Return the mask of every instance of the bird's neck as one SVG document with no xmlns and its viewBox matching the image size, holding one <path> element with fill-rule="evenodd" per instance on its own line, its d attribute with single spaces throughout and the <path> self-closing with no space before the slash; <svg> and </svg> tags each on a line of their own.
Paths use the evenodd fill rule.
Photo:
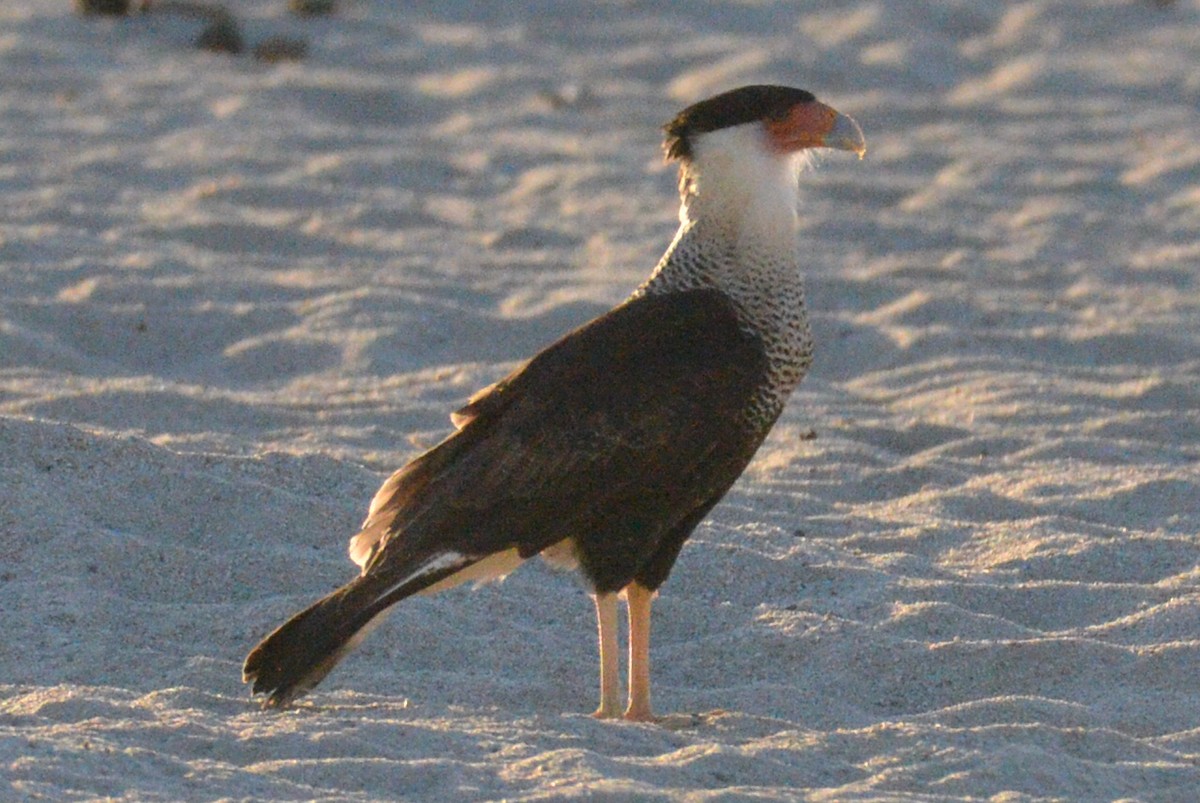
<svg viewBox="0 0 1200 803">
<path fill-rule="evenodd" d="M 647 285 L 648 291 L 677 284 L 712 286 L 727 293 L 737 303 L 748 303 L 749 298 L 769 287 L 779 291 L 801 286 L 797 237 L 798 174 L 806 158 L 798 154 L 784 155 L 770 152 L 759 126 L 743 126 L 710 134 L 697 143 L 695 157 L 682 165 L 680 175 L 680 230 Z"/>
<path fill-rule="evenodd" d="M 711 233 L 734 247 L 752 251 L 767 248 L 794 254 L 796 245 L 799 157 L 769 157 L 756 153 L 753 158 L 731 157 L 722 151 L 708 156 L 704 162 L 685 165 L 681 170 L 680 183 L 681 204 L 680 217 L 682 225 L 701 224 Z"/>
<path fill-rule="evenodd" d="M 739 310 L 747 327 L 764 336 L 774 335 L 777 326 L 804 323 L 803 282 L 800 266 L 796 216 L 798 164 L 783 159 L 731 159 L 718 152 L 699 164 L 686 165 L 681 172 L 680 229 L 656 268 L 638 292 L 654 292 L 711 287 L 726 294 Z"/>
<path fill-rule="evenodd" d="M 763 422 L 773 421 L 791 392 L 805 374 L 812 360 L 813 344 L 806 310 L 797 236 L 795 173 L 789 169 L 786 183 L 780 175 L 769 175 L 769 180 L 745 181 L 743 176 L 714 169 L 710 161 L 704 171 L 684 172 L 681 182 L 681 227 L 652 275 L 636 290 L 635 295 L 703 289 L 718 290 L 732 301 L 745 330 L 763 341 L 770 373 L 754 417 Z"/>
</svg>

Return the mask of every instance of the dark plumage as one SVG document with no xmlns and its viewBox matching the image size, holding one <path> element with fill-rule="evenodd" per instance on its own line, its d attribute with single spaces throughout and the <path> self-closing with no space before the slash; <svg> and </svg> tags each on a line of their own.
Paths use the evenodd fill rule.
<svg viewBox="0 0 1200 803">
<path fill-rule="evenodd" d="M 549 346 L 510 376 L 478 394 L 453 416 L 458 431 L 389 477 L 374 498 L 361 532 L 351 540 L 351 557 L 362 566 L 362 575 L 282 624 L 247 656 L 243 675 L 267 706 L 284 706 L 319 682 L 389 606 L 410 595 L 505 574 L 536 553 L 574 565 L 595 594 L 600 634 L 602 716 L 619 715 L 615 619 L 616 593 L 625 592 L 630 610 L 630 697 L 626 718 L 649 719 L 649 610 L 652 593 L 665 581 L 686 538 L 741 474 L 768 432 L 812 357 L 794 234 L 795 152 L 819 144 L 863 151 L 858 127 L 799 89 L 748 86 L 688 108 L 666 127 L 668 155 L 682 160 L 688 175 L 680 233 L 653 274 L 626 302 Z"/>
</svg>

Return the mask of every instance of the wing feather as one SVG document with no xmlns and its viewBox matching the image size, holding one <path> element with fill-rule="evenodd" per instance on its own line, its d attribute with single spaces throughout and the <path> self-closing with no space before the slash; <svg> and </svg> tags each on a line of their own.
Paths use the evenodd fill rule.
<svg viewBox="0 0 1200 803">
<path fill-rule="evenodd" d="M 744 424 L 742 415 L 765 380 L 765 357 L 759 340 L 739 328 L 736 312 L 727 299 L 714 291 L 699 290 L 676 294 L 638 297 L 562 338 L 505 379 L 474 395 L 454 419 L 459 430 L 389 478 L 374 499 L 362 531 L 352 542 L 352 555 L 370 571 L 379 564 L 443 549 L 480 558 L 515 546 L 524 558 L 571 536 L 583 545 L 581 561 L 588 571 L 588 544 L 607 564 L 615 555 L 634 569 L 652 553 L 661 539 L 703 505 L 706 510 L 740 474 L 766 433 Z"/>
</svg>

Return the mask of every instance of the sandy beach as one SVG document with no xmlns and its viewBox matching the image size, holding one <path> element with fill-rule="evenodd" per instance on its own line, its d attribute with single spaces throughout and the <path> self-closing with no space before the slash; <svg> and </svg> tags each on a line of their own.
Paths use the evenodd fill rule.
<svg viewBox="0 0 1200 803">
<path fill-rule="evenodd" d="M 66 0 L 31 0 L 0 7 L 0 800 L 1196 801 L 1200 791 L 1200 0 L 735 2 L 396 3 L 343 0 L 331 16 L 296 17 L 282 0 L 230 1 L 247 52 L 222 54 L 193 47 L 205 22 L 185 15 L 83 16 Z M 500 584 L 408 600 L 312 694 L 284 713 L 260 711 L 239 677 L 245 652 L 288 615 L 354 576 L 345 550 L 382 478 L 450 432 L 449 413 L 544 345 L 620 301 L 649 273 L 677 226 L 676 173 L 662 162 L 660 126 L 684 105 L 748 82 L 798 85 L 859 120 L 870 148 L 865 160 L 830 153 L 802 176 L 801 243 L 818 352 L 814 366 L 750 468 L 689 542 L 654 608 L 654 701 L 672 727 L 598 721 L 593 606 L 577 579 L 532 561 Z M 271 61 L 250 52 L 274 36 L 307 43 L 302 59 Z"/>
</svg>

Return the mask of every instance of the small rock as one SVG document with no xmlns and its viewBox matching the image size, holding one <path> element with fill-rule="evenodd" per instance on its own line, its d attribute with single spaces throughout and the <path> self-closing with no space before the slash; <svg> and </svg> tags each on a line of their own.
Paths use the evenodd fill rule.
<svg viewBox="0 0 1200 803">
<path fill-rule="evenodd" d="M 300 16 L 325 16 L 334 13 L 336 4 L 335 0 L 289 0 L 289 10 L 293 13 Z"/>
<path fill-rule="evenodd" d="M 237 54 L 244 51 L 245 45 L 237 25 L 232 17 L 221 16 L 206 27 L 195 41 L 195 46 L 202 49 L 226 53 Z"/>
<path fill-rule="evenodd" d="M 125 15 L 129 12 L 130 0 L 76 0 L 75 4 L 78 11 L 86 15 L 107 15 L 120 16 Z"/>
<path fill-rule="evenodd" d="M 270 63 L 302 59 L 307 55 L 308 43 L 302 40 L 279 36 L 272 36 L 261 41 L 254 47 L 253 54 L 256 59 Z"/>
</svg>

